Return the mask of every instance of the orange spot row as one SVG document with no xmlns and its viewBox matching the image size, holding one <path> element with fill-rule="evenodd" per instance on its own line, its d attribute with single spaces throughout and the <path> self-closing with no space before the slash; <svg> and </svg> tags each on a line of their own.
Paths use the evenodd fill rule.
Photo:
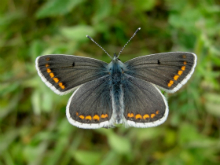
<svg viewBox="0 0 220 165">
<path fill-rule="evenodd" d="M 179 70 L 178 73 L 178 75 L 182 75 L 183 71 Z"/>
<path fill-rule="evenodd" d="M 61 81 L 59 84 L 59 86 L 63 89 L 65 89 L 65 87 Z"/>
<path fill-rule="evenodd" d="M 134 115 L 133 113 L 129 113 L 128 112 L 127 117 L 131 118 L 135 117 L 135 119 L 143 119 L 141 118 L 145 119 L 150 118 L 154 118 L 158 113 L 159 115 L 159 109 L 158 111 L 157 109 L 156 114 L 150 114 L 152 115 L 147 114 L 143 115 L 143 116 L 139 114 Z"/>
<path fill-rule="evenodd" d="M 128 113 L 127 117 L 128 116 L 130 118 L 134 117 L 134 114 L 132 113 Z"/>
<path fill-rule="evenodd" d="M 100 120 L 100 117 L 98 115 L 94 115 L 93 118 L 93 120 Z"/>
<path fill-rule="evenodd" d="M 92 120 L 92 117 L 89 115 L 84 118 L 87 120 Z"/>
<path fill-rule="evenodd" d="M 174 81 L 173 80 L 177 81 L 179 77 L 183 74 L 183 70 L 184 72 L 186 68 L 186 66 L 182 66 L 181 68 L 182 69 L 177 72 L 178 75 L 174 75 L 173 79 L 172 81 L 171 79 L 167 85 L 169 87 L 171 87 L 174 83 Z M 185 61 L 182 63 L 185 65 L 188 63 Z M 186 58 L 185 54 L 184 56 L 183 54 L 183 58 Z"/>
<path fill-rule="evenodd" d="M 100 116 L 98 115 L 94 115 L 93 117 L 90 115 L 87 116 L 77 114 L 79 113 L 77 111 L 76 113 L 77 117 L 79 115 L 79 118 L 81 118 L 83 121 L 83 119 L 88 120 L 93 120 L 91 119 L 96 120 L 100 121 L 98 120 L 100 120 Z M 102 113 L 101 118 L 103 118 L 103 119 L 108 117 L 108 114 L 103 114 Z"/>
<path fill-rule="evenodd" d="M 177 80 L 179 77 L 179 75 L 176 75 L 172 78 L 175 80 Z"/>
<path fill-rule="evenodd" d="M 154 118 L 156 115 L 155 114 L 151 114 L 151 118 Z"/>
<path fill-rule="evenodd" d="M 146 113 L 143 117 L 143 119 L 149 118 L 151 117 L 147 114 Z"/>
<path fill-rule="evenodd" d="M 57 78 L 53 78 L 53 79 L 57 84 L 59 81 L 59 79 Z"/>
<path fill-rule="evenodd" d="M 51 73 L 51 69 L 48 68 L 47 71 L 47 73 Z"/>
<path fill-rule="evenodd" d="M 54 77 L 54 73 L 51 73 L 49 74 L 52 79 Z"/>
<path fill-rule="evenodd" d="M 108 116 L 108 114 L 103 114 L 102 113 L 101 118 L 107 118 Z"/>
<path fill-rule="evenodd" d="M 134 117 L 137 119 L 142 119 L 142 116 L 139 114 L 138 114 Z"/>
<path fill-rule="evenodd" d="M 168 84 L 168 87 L 171 87 L 174 83 L 173 79 L 172 81 L 171 79 Z"/>
<path fill-rule="evenodd" d="M 184 71 L 186 67 L 184 66 L 182 66 L 181 69 L 182 70 Z"/>
<path fill-rule="evenodd" d="M 60 82 L 59 83 L 58 85 L 59 85 L 61 89 L 65 89 L 65 85 L 61 82 L 58 81 L 61 81 L 59 79 L 55 77 L 54 73 L 52 73 L 51 69 L 47 68 L 47 73 L 49 73 L 50 77 L 53 78 L 54 82 L 56 83 Z M 45 67 L 49 67 L 49 64 L 45 64 Z M 51 58 L 46 58 L 47 61 L 51 60 L 49 59 Z"/>
</svg>

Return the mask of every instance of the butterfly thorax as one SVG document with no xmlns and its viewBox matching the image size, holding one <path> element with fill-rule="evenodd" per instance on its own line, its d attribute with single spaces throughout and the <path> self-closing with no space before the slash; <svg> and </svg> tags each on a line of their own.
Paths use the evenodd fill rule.
<svg viewBox="0 0 220 165">
<path fill-rule="evenodd" d="M 110 61 L 112 62 L 108 64 L 108 71 L 111 78 L 112 84 L 112 85 L 116 86 L 120 86 L 123 76 L 125 68 L 125 65 L 116 57 L 114 57 L 112 61 Z"/>
</svg>

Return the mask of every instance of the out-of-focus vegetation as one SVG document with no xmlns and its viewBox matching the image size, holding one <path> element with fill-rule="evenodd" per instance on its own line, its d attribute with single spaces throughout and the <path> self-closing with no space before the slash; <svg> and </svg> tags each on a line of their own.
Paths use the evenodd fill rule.
<svg viewBox="0 0 220 165">
<path fill-rule="evenodd" d="M 99 164 L 103 165 L 134 164 L 140 165 L 149 164 L 176 165 L 193 164 L 220 164 L 220 158 L 220 18 L 220 0 L 214 0 L 164 0 L 137 0 L 133 1 L 101 0 L 1 0 L 0 5 L 0 165 L 57 165 L 80 164 Z M 85 36 L 90 35 L 112 55 L 118 52 L 138 27 L 142 28 L 121 54 L 120 59 L 126 61 L 134 57 L 146 54 L 173 51 L 184 51 L 193 52 L 198 55 L 198 63 L 195 71 L 189 82 L 179 91 L 173 94 L 165 94 L 168 99 L 170 110 L 169 116 L 166 122 L 158 127 L 143 129 L 120 126 L 113 129 L 105 129 L 89 130 L 79 129 L 69 124 L 65 115 L 66 104 L 71 94 L 64 96 L 58 96 L 45 85 L 37 74 L 35 67 L 35 58 L 40 55 L 58 53 L 92 57 L 109 62 L 109 57 L 98 47 Z"/>
</svg>

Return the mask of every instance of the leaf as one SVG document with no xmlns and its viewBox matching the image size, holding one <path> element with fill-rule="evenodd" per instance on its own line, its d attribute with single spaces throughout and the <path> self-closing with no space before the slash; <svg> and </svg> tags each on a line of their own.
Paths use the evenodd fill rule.
<svg viewBox="0 0 220 165">
<path fill-rule="evenodd" d="M 40 161 L 41 163 L 41 159 L 42 159 L 46 149 L 47 149 L 47 143 L 45 142 L 43 142 L 41 143 L 36 146 L 26 146 L 23 150 L 23 152 L 22 150 L 24 156 L 28 163 L 28 164 L 32 164 L 36 163 L 37 164 L 41 164 Z"/>
<path fill-rule="evenodd" d="M 99 152 L 87 151 L 78 150 L 73 154 L 75 155 L 73 155 L 75 159 L 76 159 L 78 163 L 85 165 L 94 165 L 98 164 L 98 163 L 101 158 L 102 154 L 101 152 L 97 153 Z"/>
<path fill-rule="evenodd" d="M 40 100 L 41 96 L 40 98 L 40 92 L 36 90 L 32 95 L 31 99 L 32 103 L 33 110 L 36 115 L 39 115 L 41 113 L 40 102 L 41 98 Z"/>
<path fill-rule="evenodd" d="M 109 151 L 100 164 L 101 165 L 109 165 L 113 164 L 116 165 L 120 165 L 120 161 L 121 159 L 120 160 L 121 157 L 117 154 L 118 153 L 112 150 L 110 151 Z M 114 160 L 114 163 L 112 163 L 112 160 Z"/>
<path fill-rule="evenodd" d="M 178 138 L 180 145 L 186 146 L 189 142 L 195 141 L 202 138 L 203 137 L 199 134 L 198 133 L 195 126 L 191 125 L 187 123 L 183 123 L 180 127 L 179 133 L 178 134 L 179 138 Z"/>
<path fill-rule="evenodd" d="M 83 0 L 51 0 L 47 1 L 38 11 L 36 15 L 37 17 L 38 18 L 42 18 L 50 16 L 63 15 L 68 13 L 69 12 L 75 7 L 81 3 L 85 1 Z"/>
<path fill-rule="evenodd" d="M 215 116 L 220 117 L 220 107 L 219 109 L 220 105 L 220 98 L 219 94 L 211 93 L 209 93 L 205 95 L 206 100 L 207 100 L 205 103 L 205 105 L 207 112 Z"/>
<path fill-rule="evenodd" d="M 201 18 L 201 14 L 199 10 L 191 10 L 191 12 L 187 12 L 181 11 L 184 12 L 180 15 L 181 14 L 171 14 L 169 17 L 169 21 L 170 25 L 176 28 L 183 29 L 189 32 L 198 32 L 195 25 L 199 20 Z M 185 37 L 187 37 L 186 35 Z"/>
<path fill-rule="evenodd" d="M 151 128 L 144 129 L 140 128 L 137 128 L 131 129 L 130 133 L 132 137 L 138 139 L 138 141 L 142 142 L 142 141 L 146 140 L 150 140 L 158 138 L 162 133 L 164 131 L 160 130 L 162 129 L 158 127 L 154 128 L 155 127 Z"/>
<path fill-rule="evenodd" d="M 93 24 L 96 24 L 100 22 L 101 20 L 109 15 L 111 10 L 111 1 L 107 0 L 103 1 L 104 0 L 98 0 L 96 11 L 94 17 L 92 18 Z"/>
<path fill-rule="evenodd" d="M 62 28 L 61 30 L 61 34 L 65 36 L 67 38 L 71 40 L 80 41 L 84 41 L 89 39 L 85 37 L 87 36 L 85 35 L 93 36 L 95 35 L 95 31 L 91 26 L 81 25 L 77 25 L 79 26 L 70 27 Z"/>
<path fill-rule="evenodd" d="M 6 150 L 8 149 L 9 145 L 13 143 L 18 135 L 18 130 L 16 129 L 12 130 L 8 130 L 6 133 L 2 134 L 1 132 L 0 141 L 1 141 L 0 146 L 0 153 L 2 153 Z"/>
<path fill-rule="evenodd" d="M 114 150 L 120 154 L 125 154 L 130 152 L 131 150 L 131 145 L 128 139 L 117 135 L 113 133 L 108 136 L 108 140 L 109 144 L 112 148 Z"/>
<path fill-rule="evenodd" d="M 143 11 L 149 11 L 153 9 L 156 3 L 156 0 L 150 0 L 146 1 L 140 0 L 137 0 L 132 2 L 136 2 L 133 4 L 136 6 L 136 10 Z"/>
</svg>

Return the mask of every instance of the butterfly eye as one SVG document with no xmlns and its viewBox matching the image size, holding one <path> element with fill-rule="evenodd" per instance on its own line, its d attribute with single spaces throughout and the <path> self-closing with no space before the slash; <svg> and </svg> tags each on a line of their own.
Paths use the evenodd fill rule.
<svg viewBox="0 0 220 165">
<path fill-rule="evenodd" d="M 72 64 L 73 68 L 75 66 L 75 62 L 73 62 Z"/>
</svg>

